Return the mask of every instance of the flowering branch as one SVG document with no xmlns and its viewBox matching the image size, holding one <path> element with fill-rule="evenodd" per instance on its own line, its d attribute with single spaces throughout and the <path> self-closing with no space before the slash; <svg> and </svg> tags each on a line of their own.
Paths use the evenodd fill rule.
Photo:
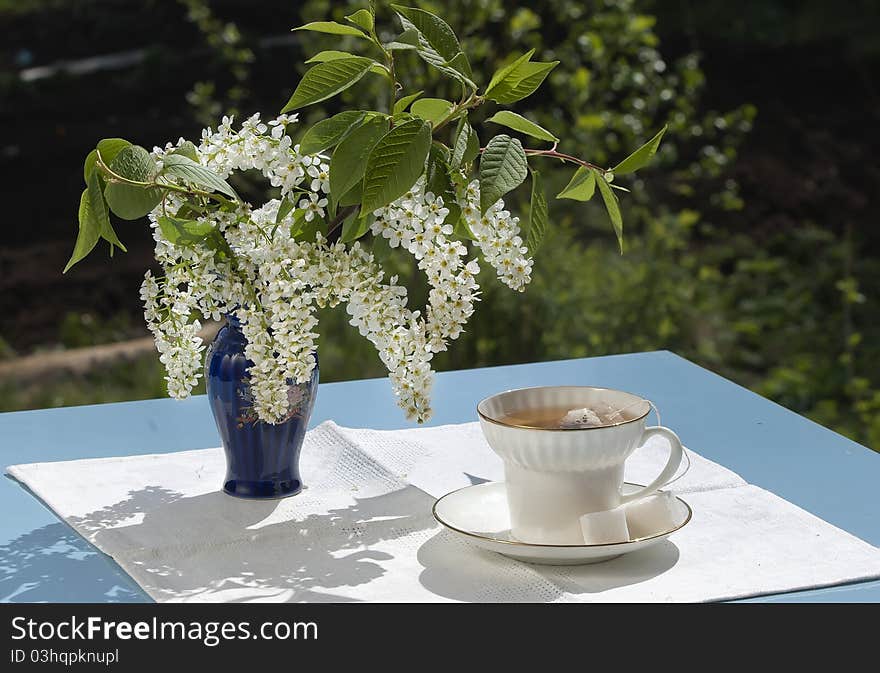
<svg viewBox="0 0 880 673">
<path fill-rule="evenodd" d="M 155 255 L 165 274 L 155 279 L 148 271 L 141 289 L 146 318 L 166 370 L 169 395 L 187 397 L 201 375 L 203 345 L 197 334 L 201 320 L 236 313 L 244 332 L 254 406 L 261 422 L 278 423 L 288 414 L 290 384 L 309 381 L 315 366 L 317 308 L 344 303 L 352 325 L 375 346 L 400 405 L 409 417 L 421 421 L 430 417 L 431 360 L 461 334 L 481 295 L 476 279 L 482 259 L 509 288 L 522 292 L 530 281 L 535 255 L 551 222 L 539 174 L 532 169 L 528 228 L 504 206 L 504 197 L 527 181 L 534 157 L 549 157 L 577 167 L 567 187 L 556 197 L 587 201 L 598 191 L 622 246 L 623 223 L 611 179 L 643 168 L 657 150 L 663 131 L 610 170 L 557 150 L 559 137 L 511 110 L 501 109 L 486 121 L 551 145 L 549 149 L 524 148 L 519 138 L 501 132 L 481 146 L 470 112 L 491 101 L 505 109 L 533 94 L 559 62 L 532 61 L 534 50 L 510 60 L 480 87 L 455 32 L 441 18 L 422 9 L 392 5 L 404 31 L 387 43 L 379 39 L 372 5 L 345 17 L 346 24 L 320 20 L 295 29 L 355 37 L 374 48 L 374 57 L 332 50 L 317 53 L 279 116 L 265 123 L 255 114 L 234 130 L 230 117 L 203 132 L 199 144 L 183 141 L 150 151 L 118 138 L 103 139 L 86 158 L 77 240 L 66 270 L 88 255 L 100 239 L 124 250 L 109 215 L 129 221 L 148 217 L 155 242 Z M 293 137 L 298 110 L 327 100 L 374 74 L 388 80 L 388 110 L 349 109 L 322 120 Z M 409 309 L 407 289 L 387 274 L 359 239 L 366 238 L 410 254 L 429 285 L 427 304 L 420 310 Z M 408 50 L 463 88 L 454 102 L 402 91 L 395 51 Z M 259 170 L 278 195 L 256 206 L 241 200 L 227 180 L 236 171 Z M 441 132 L 456 121 L 450 143 Z"/>
</svg>

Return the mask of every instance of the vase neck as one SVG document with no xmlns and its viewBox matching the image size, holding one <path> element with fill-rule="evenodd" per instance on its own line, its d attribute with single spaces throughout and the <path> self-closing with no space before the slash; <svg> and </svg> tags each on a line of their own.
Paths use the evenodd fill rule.
<svg viewBox="0 0 880 673">
<path fill-rule="evenodd" d="M 227 313 L 225 317 L 230 328 L 234 329 L 236 331 L 241 332 L 241 325 L 240 321 L 235 313 Z"/>
<path fill-rule="evenodd" d="M 242 347 L 246 343 L 246 339 L 242 330 L 241 322 L 234 313 L 228 313 L 226 316 L 226 324 L 224 332 L 225 336 L 224 338 L 238 344 Z"/>
</svg>

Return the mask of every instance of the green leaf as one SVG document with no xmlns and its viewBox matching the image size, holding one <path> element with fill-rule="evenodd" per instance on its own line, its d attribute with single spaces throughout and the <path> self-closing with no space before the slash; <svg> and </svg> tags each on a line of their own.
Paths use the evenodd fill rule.
<svg viewBox="0 0 880 673">
<path fill-rule="evenodd" d="M 330 191 L 330 199 L 337 202 L 362 180 L 370 153 L 373 148 L 385 134 L 388 130 L 388 122 L 381 118 L 373 118 L 355 130 L 344 140 L 338 145 L 331 158 L 329 173 Z"/>
<path fill-rule="evenodd" d="M 346 58 L 356 57 L 355 55 L 348 52 L 333 50 L 326 50 L 320 52 L 304 62 L 308 64 L 313 63 L 323 63 Z M 386 77 L 390 77 L 390 73 L 387 67 L 377 61 L 373 60 L 373 64 L 368 71 Z"/>
<path fill-rule="evenodd" d="M 461 238 L 466 238 L 472 240 L 476 240 L 468 226 L 461 216 L 461 208 L 458 203 L 454 200 L 455 195 L 454 191 L 450 191 L 448 195 L 443 195 L 444 206 L 450 211 L 444 220 L 444 224 L 451 224 L 453 227 L 453 234 L 457 235 Z"/>
<path fill-rule="evenodd" d="M 339 205 L 343 207 L 360 204 L 362 197 L 362 181 L 359 179 L 357 183 L 340 198 Z"/>
<path fill-rule="evenodd" d="M 164 164 L 163 175 L 171 175 L 182 179 L 188 182 L 228 196 L 238 201 L 238 196 L 234 190 L 228 182 L 209 169 L 183 155 L 172 154 L 164 156 Z"/>
<path fill-rule="evenodd" d="M 616 174 L 625 174 L 634 172 L 647 165 L 656 152 L 663 136 L 667 129 L 665 125 L 654 137 L 634 152 L 612 169 L 612 172 Z"/>
<path fill-rule="evenodd" d="M 448 164 L 451 158 L 451 149 L 439 140 L 433 140 L 432 143 L 431 151 L 433 155 L 438 157 L 445 165 Z"/>
<path fill-rule="evenodd" d="M 79 225 L 78 234 L 73 252 L 62 273 L 65 273 L 73 266 L 87 256 L 97 243 L 100 237 L 100 231 L 99 226 L 95 219 L 91 214 L 88 190 L 84 190 L 81 196 L 78 219 Z"/>
<path fill-rule="evenodd" d="M 465 218 L 459 215 L 458 219 L 454 222 L 454 230 L 453 232 L 456 237 L 460 239 L 476 241 L 477 239 L 471 230 Z M 447 218 L 445 222 L 449 222 L 451 218 Z"/>
<path fill-rule="evenodd" d="M 451 160 L 452 167 L 460 167 L 473 161 L 479 154 L 480 147 L 479 140 L 476 132 L 469 124 L 465 116 L 459 123 L 452 155 Z"/>
<path fill-rule="evenodd" d="M 430 148 L 428 166 L 426 174 L 426 190 L 432 192 L 436 195 L 441 195 L 452 187 L 449 177 L 444 155 L 439 146 L 434 142 Z"/>
<path fill-rule="evenodd" d="M 368 72 L 375 62 L 370 58 L 354 56 L 330 61 L 316 65 L 307 71 L 288 102 L 282 110 L 283 114 L 330 98 L 343 91 L 359 80 Z"/>
<path fill-rule="evenodd" d="M 430 98 L 425 98 L 416 101 L 411 108 L 412 114 L 435 125 L 449 114 L 453 107 L 453 103 L 444 99 Z"/>
<path fill-rule="evenodd" d="M 351 15 L 345 16 L 345 19 L 351 23 L 361 28 L 368 33 L 372 32 L 374 28 L 374 18 L 370 11 L 364 9 L 360 9 Z"/>
<path fill-rule="evenodd" d="M 206 211 L 205 207 L 199 204 L 194 203 L 191 201 L 186 201 L 181 206 L 175 215 L 175 217 L 182 219 L 191 219 L 203 215 Z"/>
<path fill-rule="evenodd" d="M 486 91 L 485 97 L 503 104 L 510 104 L 526 98 L 540 86 L 549 73 L 558 65 L 559 61 L 547 62 L 532 62 L 527 59 L 534 52 L 530 52 L 508 66 L 498 71 Z"/>
<path fill-rule="evenodd" d="M 353 130 L 361 124 L 365 117 L 365 111 L 344 111 L 317 123 L 305 132 L 300 141 L 300 153 L 308 155 L 315 154 L 334 146 L 342 140 Z"/>
<path fill-rule="evenodd" d="M 405 96 L 395 102 L 393 108 L 393 114 L 396 115 L 405 111 L 408 106 L 422 95 L 423 91 L 419 91 L 415 93 Z"/>
<path fill-rule="evenodd" d="M 96 165 L 97 159 L 97 150 L 93 148 L 89 153 L 86 158 L 84 163 L 83 174 L 85 183 L 88 184 L 89 176 L 94 169 Z"/>
<path fill-rule="evenodd" d="M 214 230 L 214 225 L 208 221 L 199 221 L 163 216 L 156 220 L 164 237 L 172 244 L 187 247 L 191 247 L 200 243 Z"/>
<path fill-rule="evenodd" d="M 439 17 L 424 10 L 392 4 L 392 8 L 396 11 L 405 30 L 416 30 L 418 37 L 417 51 L 421 58 L 445 74 L 472 85 L 472 73 L 467 59 L 457 58 L 461 51 L 459 41 L 451 27 Z"/>
<path fill-rule="evenodd" d="M 318 232 L 321 232 L 325 237 L 327 233 L 327 223 L 323 218 L 315 217 L 310 221 L 304 221 L 299 231 L 295 234 L 294 239 L 298 241 L 314 241 Z"/>
<path fill-rule="evenodd" d="M 599 175 L 596 181 L 610 219 L 617 237 L 621 254 L 622 254 L 624 249 L 623 240 L 623 223 L 617 198 L 610 186 L 606 181 L 603 176 Z"/>
<path fill-rule="evenodd" d="M 461 214 L 461 209 L 457 202 L 455 188 L 450 178 L 447 153 L 444 146 L 437 143 L 433 143 L 430 151 L 426 184 L 427 190 L 442 198 L 444 206 L 449 210 L 444 222 L 455 226 L 460 218 Z"/>
<path fill-rule="evenodd" d="M 431 145 L 431 126 L 418 119 L 414 119 L 394 127 L 384 135 L 371 151 L 366 166 L 363 189 L 362 214 L 369 213 L 388 204 L 407 192 L 422 173 Z"/>
<path fill-rule="evenodd" d="M 530 50 L 507 65 L 502 67 L 494 73 L 486 90 L 484 96 L 488 96 L 491 92 L 515 70 L 525 63 L 529 62 L 535 52 L 535 48 Z"/>
<path fill-rule="evenodd" d="M 113 228 L 109 218 L 108 207 L 104 199 L 104 182 L 98 171 L 92 171 L 89 177 L 87 191 L 87 195 L 89 202 L 89 212 L 94 219 L 99 231 L 101 237 L 107 241 L 113 246 L 119 247 L 123 252 L 127 251 L 124 245 L 122 244 Z"/>
<path fill-rule="evenodd" d="M 285 219 L 296 206 L 296 202 L 289 197 L 297 195 L 293 194 L 283 199 L 282 200 L 275 218 L 275 224 L 278 225 Z"/>
<path fill-rule="evenodd" d="M 557 137 L 542 127 L 516 113 L 509 111 L 503 110 L 498 112 L 485 121 L 502 125 L 538 139 L 553 143 L 560 141 Z"/>
<path fill-rule="evenodd" d="M 114 244 L 118 242 L 109 220 L 108 208 L 103 195 L 101 178 L 98 171 L 92 171 L 89 176 L 86 194 L 88 201 L 88 211 L 99 231 L 103 235 L 105 231 L 110 237 L 109 241 Z"/>
<path fill-rule="evenodd" d="M 596 171 L 582 166 L 576 170 L 568 184 L 556 197 L 581 201 L 588 201 L 593 197 L 596 183 Z"/>
<path fill-rule="evenodd" d="M 527 158 L 519 140 L 510 137 L 502 134 L 493 138 L 488 144 L 480 162 L 480 174 L 479 178 L 481 194 L 481 213 L 485 211 L 503 196 L 523 182 L 528 172 Z"/>
<path fill-rule="evenodd" d="M 471 66 L 468 58 L 464 52 L 460 52 L 454 57 L 444 64 L 460 74 L 463 81 L 476 92 L 477 86 L 472 79 L 473 76 Z"/>
<path fill-rule="evenodd" d="M 540 247 L 543 241 L 549 217 L 548 205 L 546 196 L 541 185 L 540 174 L 536 171 L 532 171 L 532 185 L 529 224 L 528 232 L 526 238 L 526 244 L 532 257 Z"/>
<path fill-rule="evenodd" d="M 413 30 L 417 32 L 420 49 L 430 49 L 442 58 L 443 62 L 453 59 L 461 50 L 459 41 L 451 27 L 439 17 L 419 8 L 408 7 L 392 4 L 391 6 L 396 12 L 400 18 L 405 30 Z"/>
<path fill-rule="evenodd" d="M 543 82 L 549 73 L 558 65 L 560 61 L 538 62 L 522 64 L 516 73 L 524 76 L 508 87 L 502 86 L 494 93 L 492 99 L 503 104 L 509 104 L 520 101 L 533 93 Z"/>
<path fill-rule="evenodd" d="M 130 220 L 137 219 L 147 214 L 160 203 L 163 193 L 159 187 L 131 185 L 117 182 L 110 182 L 103 191 L 107 203 L 114 214 L 123 219 Z M 157 167 L 149 152 L 140 146 L 130 145 L 121 149 L 109 166 L 112 172 L 131 181 L 142 182 L 151 182 L 155 179 Z"/>
<path fill-rule="evenodd" d="M 290 235 L 295 238 L 302 230 L 305 223 L 305 210 L 296 210 L 293 215 L 293 221 L 290 227 Z"/>
<path fill-rule="evenodd" d="M 196 147 L 191 141 L 186 141 L 170 153 L 184 156 L 195 162 L 199 162 L 198 152 Z"/>
<path fill-rule="evenodd" d="M 232 259 L 235 255 L 228 243 L 220 231 L 215 228 L 204 238 L 204 245 L 214 251 L 214 257 L 216 261 L 220 262 Z"/>
<path fill-rule="evenodd" d="M 318 21 L 308 23 L 292 29 L 292 31 L 298 31 L 303 30 L 328 34 L 357 36 L 358 37 L 366 38 L 364 32 L 358 28 L 331 21 Z"/>
<path fill-rule="evenodd" d="M 134 145 L 129 145 L 121 150 L 108 165 L 111 171 L 117 175 L 132 181 L 145 182 L 151 181 L 156 176 L 157 170 L 156 163 L 148 151 L 142 147 Z"/>
<path fill-rule="evenodd" d="M 335 50 L 323 50 L 303 62 L 307 64 L 321 63 L 347 58 L 356 57 L 357 55 L 347 52 Z"/>
<path fill-rule="evenodd" d="M 355 211 L 344 220 L 340 240 L 344 243 L 352 242 L 364 236 L 370 229 L 374 218 L 370 214 L 366 217 L 359 217 Z"/>
<path fill-rule="evenodd" d="M 391 50 L 416 50 L 419 45 L 419 32 L 414 28 L 405 30 L 391 42 L 384 44 L 385 48 Z"/>
<path fill-rule="evenodd" d="M 102 158 L 107 165 L 114 160 L 121 150 L 132 145 L 129 141 L 121 138 L 108 138 L 100 140 L 97 145 L 97 149 L 100 153 Z"/>
<path fill-rule="evenodd" d="M 97 155 L 99 151 L 105 165 L 109 166 L 116 156 L 123 148 L 132 145 L 129 141 L 119 138 L 109 138 L 100 140 L 96 150 L 92 150 L 87 157 L 84 168 L 84 181 L 88 184 L 89 175 L 96 165 Z"/>
</svg>

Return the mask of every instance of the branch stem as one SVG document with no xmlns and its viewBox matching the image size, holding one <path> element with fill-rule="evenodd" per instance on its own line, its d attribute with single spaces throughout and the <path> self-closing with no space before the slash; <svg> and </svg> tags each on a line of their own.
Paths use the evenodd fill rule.
<svg viewBox="0 0 880 673">
<path fill-rule="evenodd" d="M 379 39 L 374 29 L 371 34 L 371 38 L 377 47 L 383 52 L 385 59 L 388 72 L 388 77 L 390 85 L 388 107 L 388 111 L 389 115 L 393 115 L 393 109 L 396 102 L 396 98 L 399 85 L 396 78 L 394 55 L 393 50 L 385 47 Z"/>
<path fill-rule="evenodd" d="M 458 117 L 460 112 L 476 108 L 483 103 L 485 99 L 473 93 L 469 97 L 460 102 L 454 104 L 449 113 L 434 126 L 432 132 L 435 133 L 439 130 Z"/>
<path fill-rule="evenodd" d="M 540 156 L 554 158 L 566 162 L 572 163 L 604 173 L 609 170 L 605 168 L 594 164 L 574 156 L 556 151 L 555 146 L 548 150 L 524 148 L 524 151 L 527 156 Z M 483 153 L 486 148 L 482 147 L 479 152 Z"/>
<path fill-rule="evenodd" d="M 327 238 L 329 242 L 332 234 L 338 229 L 340 229 L 345 219 L 351 214 L 355 212 L 360 208 L 356 205 L 354 206 L 347 206 L 339 210 L 336 215 L 328 224 Z"/>
</svg>

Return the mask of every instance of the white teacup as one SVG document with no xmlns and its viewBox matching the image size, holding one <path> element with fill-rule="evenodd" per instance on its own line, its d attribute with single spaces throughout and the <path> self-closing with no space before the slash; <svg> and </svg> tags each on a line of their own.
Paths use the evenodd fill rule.
<svg viewBox="0 0 880 673">
<path fill-rule="evenodd" d="M 580 519 L 583 515 L 613 509 L 623 504 L 651 495 L 673 478 L 682 458 L 682 444 L 673 430 L 660 426 L 646 427 L 646 419 L 651 409 L 649 401 L 630 393 L 602 388 L 578 386 L 554 386 L 513 390 L 494 395 L 480 402 L 477 408 L 483 432 L 490 446 L 504 461 L 512 535 L 520 541 L 547 544 L 585 544 Z M 603 403 L 625 412 L 625 420 L 599 427 L 539 428 L 510 424 L 504 418 L 527 410 L 554 407 L 571 409 L 592 408 Z M 626 459 L 652 435 L 663 435 L 670 441 L 670 456 L 660 475 L 646 487 L 626 495 L 621 494 Z"/>
</svg>

